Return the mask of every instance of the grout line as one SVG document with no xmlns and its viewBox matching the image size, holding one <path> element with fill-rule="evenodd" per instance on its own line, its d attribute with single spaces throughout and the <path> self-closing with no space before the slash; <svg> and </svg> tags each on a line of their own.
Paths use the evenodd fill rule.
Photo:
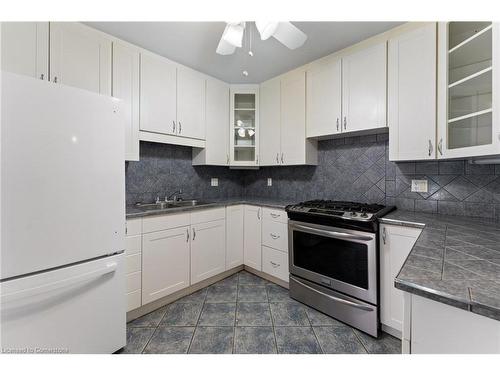
<svg viewBox="0 0 500 375">
<path fill-rule="evenodd" d="M 278 348 L 277 340 L 276 335 L 274 318 L 272 312 L 271 307 L 271 303 L 269 298 L 268 289 L 266 285 L 266 294 L 268 301 L 268 307 L 271 318 L 271 322 L 273 333 L 275 343 L 276 353 L 279 354 L 280 354 Z"/>
<path fill-rule="evenodd" d="M 190 348 L 191 348 L 194 337 L 198 328 L 199 322 L 201 318 L 202 313 L 205 306 L 206 300 L 208 296 L 208 286 L 203 301 L 198 317 L 196 324 L 194 328 L 192 336 L 187 350 L 186 354 L 189 354 Z"/>
<path fill-rule="evenodd" d="M 144 351 L 146 348 L 150 343 L 152 339 L 156 333 L 159 327 L 167 312 L 167 309 L 165 309 L 165 311 L 162 316 L 155 328 L 153 332 L 153 333 L 149 339 L 146 344 L 141 351 L 141 354 L 144 354 Z"/>
<path fill-rule="evenodd" d="M 358 341 L 362 346 L 365 350 L 367 354 L 372 354 L 367 348 L 363 342 L 363 341 L 360 337 L 352 327 L 348 327 L 351 329 Z"/>
</svg>

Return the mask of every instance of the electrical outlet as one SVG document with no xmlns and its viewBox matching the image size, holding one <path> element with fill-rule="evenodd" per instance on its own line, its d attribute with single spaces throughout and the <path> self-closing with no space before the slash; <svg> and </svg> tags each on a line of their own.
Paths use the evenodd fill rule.
<svg viewBox="0 0 500 375">
<path fill-rule="evenodd" d="M 212 187 L 217 186 L 218 186 L 218 178 L 211 178 L 211 185 Z"/>
<path fill-rule="evenodd" d="M 267 178 L 267 185 L 268 187 L 272 186 L 272 178 Z"/>
<path fill-rule="evenodd" d="M 411 183 L 411 191 L 414 192 L 418 192 L 427 193 L 428 191 L 428 180 L 412 180 Z"/>
</svg>

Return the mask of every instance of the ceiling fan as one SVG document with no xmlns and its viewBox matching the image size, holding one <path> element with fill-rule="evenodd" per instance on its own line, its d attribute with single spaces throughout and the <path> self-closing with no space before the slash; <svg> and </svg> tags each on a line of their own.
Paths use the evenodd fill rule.
<svg viewBox="0 0 500 375">
<path fill-rule="evenodd" d="M 307 38 L 306 34 L 289 22 L 280 22 L 256 21 L 255 25 L 259 33 L 262 40 L 266 40 L 271 37 L 273 37 L 290 49 L 295 49 L 303 45 Z M 221 55 L 230 55 L 234 53 L 236 48 L 237 47 L 241 48 L 244 34 L 246 26 L 246 22 L 227 22 L 226 26 L 218 45 L 216 52 Z"/>
</svg>

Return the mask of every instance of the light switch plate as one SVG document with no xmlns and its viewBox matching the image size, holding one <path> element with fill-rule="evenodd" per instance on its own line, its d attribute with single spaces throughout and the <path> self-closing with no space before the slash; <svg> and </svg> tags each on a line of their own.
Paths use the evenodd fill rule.
<svg viewBox="0 0 500 375">
<path fill-rule="evenodd" d="M 267 185 L 268 187 L 272 186 L 272 178 L 267 178 Z"/>
<path fill-rule="evenodd" d="M 218 186 L 218 178 L 211 178 L 211 185 L 212 187 L 217 186 Z"/>
<path fill-rule="evenodd" d="M 411 191 L 414 192 L 420 192 L 427 193 L 428 191 L 428 180 L 412 180 L 411 183 Z"/>
</svg>

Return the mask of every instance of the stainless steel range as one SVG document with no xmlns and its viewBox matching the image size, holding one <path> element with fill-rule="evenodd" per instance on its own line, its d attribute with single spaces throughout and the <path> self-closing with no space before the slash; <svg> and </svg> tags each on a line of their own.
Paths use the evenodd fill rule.
<svg viewBox="0 0 500 375">
<path fill-rule="evenodd" d="M 395 208 L 381 205 L 319 200 L 313 200 L 285 207 L 289 218 L 289 248 L 290 296 L 377 338 L 379 331 L 379 290 L 378 271 L 379 267 L 378 234 L 378 219 Z"/>
</svg>

